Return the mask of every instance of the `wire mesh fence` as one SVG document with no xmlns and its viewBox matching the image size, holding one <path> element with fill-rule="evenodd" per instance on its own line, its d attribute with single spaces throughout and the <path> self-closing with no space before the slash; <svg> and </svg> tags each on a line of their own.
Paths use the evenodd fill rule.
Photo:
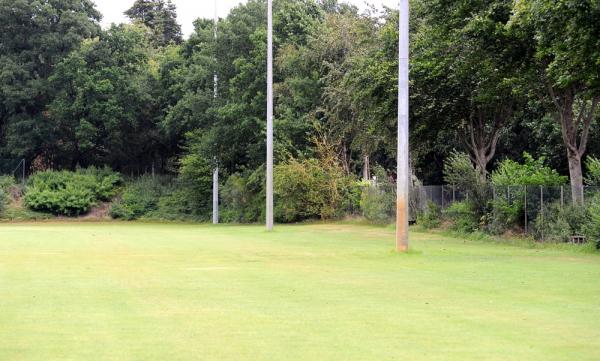
<svg viewBox="0 0 600 361">
<path fill-rule="evenodd" d="M 524 233 L 534 235 L 538 238 L 544 239 L 545 226 L 549 218 L 564 215 L 566 211 L 572 211 L 573 200 L 570 186 L 490 186 L 491 196 L 488 200 L 488 209 L 490 218 L 504 222 L 504 224 Z M 471 194 L 452 185 L 430 185 L 421 187 L 427 202 L 439 207 L 442 211 L 459 202 L 469 201 Z M 600 187 L 584 187 L 584 207 L 593 199 L 600 194 Z M 421 204 L 420 209 L 426 206 Z"/>
<path fill-rule="evenodd" d="M 11 176 L 15 178 L 18 183 L 23 184 L 27 176 L 27 165 L 25 159 L 0 159 L 0 176 Z"/>
</svg>

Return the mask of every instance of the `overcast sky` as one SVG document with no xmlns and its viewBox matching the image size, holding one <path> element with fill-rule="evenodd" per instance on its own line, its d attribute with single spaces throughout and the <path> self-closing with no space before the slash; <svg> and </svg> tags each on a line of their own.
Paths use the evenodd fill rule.
<svg viewBox="0 0 600 361">
<path fill-rule="evenodd" d="M 177 7 L 178 21 L 182 26 L 183 33 L 187 36 L 193 31 L 193 21 L 200 17 L 213 18 L 214 10 L 214 0 L 173 0 Z M 103 15 L 102 24 L 104 28 L 112 23 L 117 23 L 126 22 L 127 18 L 123 14 L 136 0 L 92 0 L 96 3 L 99 10 Z M 243 0 L 218 0 L 218 12 L 220 17 L 225 17 L 231 9 L 240 3 L 246 2 Z M 379 7 L 385 5 L 389 7 L 397 7 L 398 0 L 366 0 L 367 3 L 375 5 Z M 365 8 L 365 0 L 346 0 L 347 2 L 355 4 L 361 8 Z"/>
</svg>

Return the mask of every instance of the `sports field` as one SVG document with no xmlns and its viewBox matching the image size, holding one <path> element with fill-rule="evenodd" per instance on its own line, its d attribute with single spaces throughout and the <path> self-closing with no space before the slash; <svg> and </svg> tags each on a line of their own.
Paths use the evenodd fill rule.
<svg viewBox="0 0 600 361">
<path fill-rule="evenodd" d="M 317 225 L 281 226 L 268 235 L 261 226 L 224 226 L 130 223 L 0 224 L 0 360 L 19 361 L 83 360 L 87 361 L 264 360 L 358 360 L 531 361 L 600 360 L 600 256 L 569 249 L 538 249 L 462 240 L 433 234 L 412 233 L 412 253 L 400 255 L 393 251 L 393 232 L 389 229 L 355 225 Z"/>
</svg>

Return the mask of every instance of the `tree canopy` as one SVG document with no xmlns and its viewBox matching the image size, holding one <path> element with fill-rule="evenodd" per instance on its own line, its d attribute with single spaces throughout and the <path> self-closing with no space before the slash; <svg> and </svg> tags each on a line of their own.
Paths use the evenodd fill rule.
<svg viewBox="0 0 600 361">
<path fill-rule="evenodd" d="M 216 159 L 225 175 L 252 173 L 264 164 L 266 113 L 266 0 L 251 0 L 234 8 L 227 17 L 218 20 L 216 40 L 214 22 L 198 18 L 192 34 L 184 40 L 176 15 L 176 8 L 170 0 L 137 0 L 125 13 L 132 22 L 100 30 L 100 15 L 90 0 L 0 0 L 0 158 L 26 158 L 32 169 L 72 168 L 107 165 L 126 173 L 143 172 L 151 167 L 167 173 L 190 172 L 194 164 L 207 171 Z M 600 7 L 597 1 L 503 0 L 471 1 L 413 0 L 411 25 L 411 163 L 416 175 L 428 184 L 444 182 L 442 163 L 457 152 L 466 152 L 484 182 L 504 159 L 518 160 L 524 152 L 545 160 L 563 175 L 569 174 L 575 194 L 583 187 L 585 156 L 600 153 L 597 123 L 600 98 Z M 276 0 L 274 4 L 275 82 L 275 161 L 316 158 L 324 148 L 334 156 L 348 175 L 368 174 L 376 163 L 394 174 L 396 149 L 398 11 L 391 9 L 361 12 L 355 7 L 339 0 Z"/>
</svg>

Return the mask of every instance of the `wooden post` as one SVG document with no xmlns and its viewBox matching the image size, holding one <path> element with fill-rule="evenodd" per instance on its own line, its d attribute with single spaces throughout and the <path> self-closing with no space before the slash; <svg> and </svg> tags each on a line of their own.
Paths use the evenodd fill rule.
<svg viewBox="0 0 600 361">
<path fill-rule="evenodd" d="M 540 207 L 540 213 L 542 225 L 541 229 L 542 235 L 542 240 L 545 240 L 544 233 L 544 224 L 543 226 L 544 220 L 544 203 L 543 190 L 543 186 L 540 186 L 540 198 L 541 202 Z"/>
<path fill-rule="evenodd" d="M 456 200 L 455 185 L 452 185 L 452 202 L 453 204 L 457 201 Z"/>
<path fill-rule="evenodd" d="M 525 233 L 528 233 L 528 225 L 527 206 L 527 187 L 525 184 L 524 189 L 524 219 Z"/>
</svg>

